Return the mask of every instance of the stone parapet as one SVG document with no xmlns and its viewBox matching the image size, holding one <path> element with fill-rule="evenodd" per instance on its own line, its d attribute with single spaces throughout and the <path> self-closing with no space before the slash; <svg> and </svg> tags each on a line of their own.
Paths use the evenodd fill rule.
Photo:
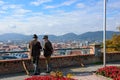
<svg viewBox="0 0 120 80">
<path fill-rule="evenodd" d="M 101 56 L 96 56 L 92 54 L 88 54 L 90 55 L 76 55 L 60 56 L 53 56 L 51 59 L 51 64 L 54 69 L 58 69 L 62 67 L 77 66 L 82 66 L 79 64 L 83 63 L 84 65 L 88 64 L 92 64 L 96 63 L 101 62 L 103 61 L 103 57 Z M 26 65 L 28 70 L 31 71 L 29 70 L 33 70 L 33 67 L 30 59 L 24 59 L 20 60 L 22 59 L 19 59 L 15 60 L 0 60 L 0 75 L 2 74 L 6 74 L 17 73 L 25 71 L 22 64 L 22 61 L 24 61 Z M 116 61 L 120 61 L 120 53 L 110 53 L 106 55 L 106 60 L 107 62 Z M 45 62 L 45 58 L 43 57 L 41 57 L 39 63 L 40 70 L 41 69 L 45 69 L 46 67 Z"/>
</svg>

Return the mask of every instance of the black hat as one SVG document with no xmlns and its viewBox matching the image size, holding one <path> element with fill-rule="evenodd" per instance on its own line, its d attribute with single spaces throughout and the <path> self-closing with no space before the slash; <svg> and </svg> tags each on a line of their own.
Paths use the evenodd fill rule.
<svg viewBox="0 0 120 80">
<path fill-rule="evenodd" d="M 33 38 L 37 38 L 39 37 L 35 34 L 34 33 Z"/>
<path fill-rule="evenodd" d="M 44 35 L 43 39 L 48 39 L 48 35 Z"/>
</svg>

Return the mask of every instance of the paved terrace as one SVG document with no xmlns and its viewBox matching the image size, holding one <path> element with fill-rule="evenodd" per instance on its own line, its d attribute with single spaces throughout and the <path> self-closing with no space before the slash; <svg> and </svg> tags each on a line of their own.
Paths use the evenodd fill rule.
<svg viewBox="0 0 120 80">
<path fill-rule="evenodd" d="M 75 67 L 60 68 L 59 70 L 63 71 L 64 74 L 70 73 L 74 74 L 74 78 L 78 80 L 113 80 L 99 75 L 96 75 L 94 72 L 99 68 L 103 67 L 102 63 L 101 66 L 100 64 L 98 65 L 93 64 L 95 65 L 85 65 L 85 67 L 79 67 L 81 66 Z M 0 75 L 0 80 L 23 80 L 28 77 L 31 77 L 29 76 L 24 73 L 18 73 L 16 74 L 12 74 L 4 75 Z M 114 62 L 110 63 L 107 63 L 107 66 L 112 66 L 110 65 L 116 66 L 120 66 L 120 62 Z M 45 72 L 43 71 L 42 71 L 41 75 Z"/>
</svg>

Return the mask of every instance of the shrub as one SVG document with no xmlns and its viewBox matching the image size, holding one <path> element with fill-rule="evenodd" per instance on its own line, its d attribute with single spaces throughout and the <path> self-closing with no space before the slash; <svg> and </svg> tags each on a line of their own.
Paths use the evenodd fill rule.
<svg viewBox="0 0 120 80">
<path fill-rule="evenodd" d="M 120 80 L 120 68 L 115 66 L 107 66 L 102 68 L 101 68 L 96 71 L 96 74 L 103 75 L 103 76 L 111 78 L 115 80 Z"/>
</svg>

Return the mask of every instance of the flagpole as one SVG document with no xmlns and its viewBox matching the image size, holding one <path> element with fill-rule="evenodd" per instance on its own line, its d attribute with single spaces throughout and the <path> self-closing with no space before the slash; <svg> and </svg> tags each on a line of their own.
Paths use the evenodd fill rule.
<svg viewBox="0 0 120 80">
<path fill-rule="evenodd" d="M 103 13 L 104 11 L 103 15 L 104 13 L 103 18 L 103 65 L 105 68 L 106 64 L 106 41 L 105 43 L 106 39 L 106 0 L 104 0 L 104 9 Z"/>
</svg>

